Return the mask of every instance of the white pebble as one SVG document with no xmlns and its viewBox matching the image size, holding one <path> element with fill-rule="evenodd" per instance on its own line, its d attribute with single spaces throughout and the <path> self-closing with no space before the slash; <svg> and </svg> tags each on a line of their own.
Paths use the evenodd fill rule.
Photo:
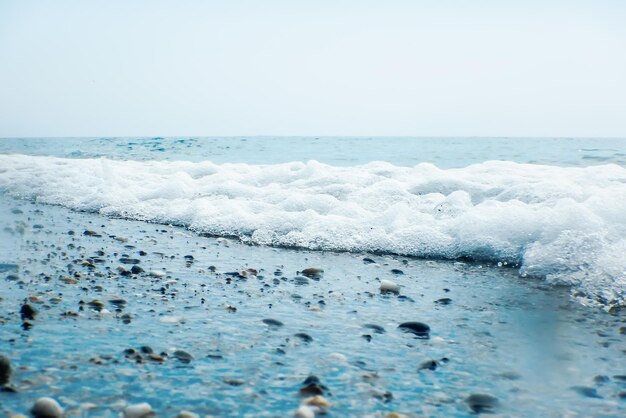
<svg viewBox="0 0 626 418">
<path fill-rule="evenodd" d="M 150 271 L 149 275 L 156 278 L 161 278 L 165 276 L 165 273 L 161 271 L 152 270 L 154 271 Z"/>
<path fill-rule="evenodd" d="M 329 359 L 330 359 L 342 362 L 347 362 L 348 360 L 348 358 L 344 355 L 340 353 L 333 353 L 329 354 Z"/>
<path fill-rule="evenodd" d="M 177 416 L 176 418 L 199 418 L 201 417 L 197 414 L 192 412 L 186 411 L 181 411 Z"/>
<path fill-rule="evenodd" d="M 388 292 L 399 293 L 400 291 L 400 286 L 397 284 L 389 280 L 381 280 L 380 289 L 380 290 L 384 292 Z"/>
<path fill-rule="evenodd" d="M 135 404 L 127 406 L 124 410 L 124 418 L 143 418 L 151 416 L 154 414 L 154 410 L 152 408 L 149 404 L 144 402 L 144 403 Z"/>
<path fill-rule="evenodd" d="M 31 410 L 32 414 L 35 418 L 59 418 L 64 416 L 64 410 L 57 401 L 51 398 L 46 397 L 42 397 L 37 400 Z"/>
<path fill-rule="evenodd" d="M 294 414 L 294 418 L 315 418 L 315 414 L 312 408 L 309 407 L 305 405 L 303 405 L 298 408 Z"/>
</svg>

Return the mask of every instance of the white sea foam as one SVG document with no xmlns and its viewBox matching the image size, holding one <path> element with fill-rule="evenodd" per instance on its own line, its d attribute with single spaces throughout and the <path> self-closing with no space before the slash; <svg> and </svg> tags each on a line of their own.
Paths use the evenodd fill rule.
<svg viewBox="0 0 626 418">
<path fill-rule="evenodd" d="M 121 161 L 105 159 L 68 159 L 19 155 L 0 155 L 0 188 L 14 195 L 71 208 L 136 219 L 181 225 L 196 231 L 217 235 L 233 235 L 251 243 L 332 250 L 381 252 L 415 256 L 453 259 L 463 257 L 517 265 L 522 275 L 545 277 L 549 282 L 570 284 L 576 290 L 607 306 L 623 304 L 626 291 L 626 169 L 616 165 L 570 168 L 492 161 L 463 168 L 442 170 L 428 163 L 409 168 L 378 162 L 355 167 L 334 167 L 313 161 L 271 165 L 225 164 L 151 161 Z"/>
</svg>

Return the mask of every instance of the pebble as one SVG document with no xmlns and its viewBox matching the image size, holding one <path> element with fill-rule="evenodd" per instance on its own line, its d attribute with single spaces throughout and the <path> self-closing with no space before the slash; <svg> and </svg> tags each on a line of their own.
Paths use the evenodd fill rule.
<svg viewBox="0 0 626 418">
<path fill-rule="evenodd" d="M 435 303 L 439 305 L 449 305 L 452 301 L 452 299 L 450 298 L 442 298 L 437 300 L 433 303 Z"/>
<path fill-rule="evenodd" d="M 324 270 L 320 268 L 316 267 L 310 267 L 302 270 L 300 273 L 305 276 L 312 278 L 317 278 L 323 275 Z"/>
<path fill-rule="evenodd" d="M 143 418 L 148 417 L 154 415 L 154 411 L 149 404 L 144 402 L 144 403 L 135 404 L 127 406 L 124 410 L 124 418 Z"/>
<path fill-rule="evenodd" d="M 31 409 L 32 415 L 36 418 L 61 418 L 64 414 L 64 410 L 56 400 L 48 397 L 42 397 L 37 400 Z"/>
<path fill-rule="evenodd" d="M 7 384 L 10 380 L 12 372 L 12 369 L 10 361 L 6 356 L 0 355 L 0 386 Z"/>
<path fill-rule="evenodd" d="M 582 396 L 589 398 L 602 398 L 602 396 L 600 396 L 595 388 L 583 386 L 572 386 L 574 387 L 569 388 Z"/>
<path fill-rule="evenodd" d="M 309 343 L 313 341 L 313 338 L 309 335 L 305 333 L 296 333 L 295 336 L 296 337 L 307 343 Z"/>
<path fill-rule="evenodd" d="M 391 412 L 387 414 L 386 413 L 385 418 L 410 418 L 406 415 L 395 412 Z"/>
<path fill-rule="evenodd" d="M 428 360 L 423 362 L 422 362 L 418 368 L 418 370 L 428 370 L 435 371 L 438 365 L 438 362 L 434 360 Z"/>
<path fill-rule="evenodd" d="M 160 271 L 159 271 L 154 270 L 150 271 L 149 275 L 156 278 L 161 278 L 165 276 L 165 273 Z"/>
<path fill-rule="evenodd" d="M 159 322 L 166 324 L 175 324 L 183 321 L 184 318 L 181 316 L 164 316 L 159 319 Z"/>
<path fill-rule="evenodd" d="M 430 328 L 428 325 L 420 322 L 406 322 L 399 325 L 398 328 L 402 329 L 403 331 L 412 333 L 420 338 L 429 338 Z"/>
<path fill-rule="evenodd" d="M 282 322 L 274 319 L 268 318 L 270 319 L 264 319 L 261 321 L 270 327 L 280 327 L 284 325 Z"/>
<path fill-rule="evenodd" d="M 178 350 L 174 351 L 173 356 L 180 361 L 184 363 L 190 363 L 192 359 L 193 361 L 193 356 L 187 352 L 182 350 Z"/>
<path fill-rule="evenodd" d="M 399 275 L 404 275 L 404 272 L 402 270 L 398 269 L 392 269 L 391 272 L 392 274 Z"/>
<path fill-rule="evenodd" d="M 330 403 L 324 397 L 320 395 L 317 395 L 312 397 L 306 398 L 303 402 L 303 404 L 316 407 L 320 409 L 322 411 L 324 411 L 330 407 Z"/>
<path fill-rule="evenodd" d="M 130 271 L 131 271 L 132 274 L 139 274 L 144 272 L 144 269 L 136 265 L 133 265 Z"/>
<path fill-rule="evenodd" d="M 492 412 L 498 403 L 498 399 L 492 395 L 484 394 L 472 394 L 467 398 L 465 400 L 471 410 L 476 413 L 487 412 Z"/>
<path fill-rule="evenodd" d="M 34 320 L 37 313 L 37 310 L 31 305 L 27 303 L 25 303 L 20 307 L 20 312 L 22 320 Z"/>
<path fill-rule="evenodd" d="M 299 418 L 315 418 L 315 413 L 311 407 L 305 405 L 301 405 L 294 413 L 294 417 Z"/>
<path fill-rule="evenodd" d="M 399 293 L 400 291 L 400 286 L 394 282 L 389 280 L 381 280 L 380 289 L 381 292 L 386 293 L 384 292 Z"/>
<path fill-rule="evenodd" d="M 140 262 L 140 260 L 139 259 L 124 257 L 123 257 L 118 260 L 123 264 L 139 264 Z"/>
<path fill-rule="evenodd" d="M 178 418 L 199 418 L 201 417 L 197 414 L 189 411 L 182 411 L 175 417 Z"/>
<path fill-rule="evenodd" d="M 369 324 L 364 324 L 363 327 L 369 329 L 373 330 L 374 332 L 378 334 L 382 334 L 385 333 L 385 329 L 381 326 L 375 324 L 371 324 L 367 323 Z"/>
</svg>

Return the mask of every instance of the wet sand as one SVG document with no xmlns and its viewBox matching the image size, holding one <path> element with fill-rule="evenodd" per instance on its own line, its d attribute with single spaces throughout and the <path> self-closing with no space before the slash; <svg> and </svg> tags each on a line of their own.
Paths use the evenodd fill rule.
<svg viewBox="0 0 626 418">
<path fill-rule="evenodd" d="M 432 261 L 382 255 L 318 252 L 250 246 L 232 240 L 199 236 L 181 228 L 106 217 L 22 201 L 4 195 L 0 197 L 1 240 L 0 353 L 9 359 L 13 370 L 7 390 L 0 392 L 0 405 L 4 415 L 27 414 L 38 397 L 55 397 L 70 416 L 115 417 L 128 405 L 147 401 L 159 416 L 175 416 L 184 409 L 205 416 L 290 416 L 308 397 L 319 393 L 328 403 L 327 416 L 383 416 L 394 411 L 409 416 L 470 416 L 484 393 L 496 399 L 484 408 L 505 416 L 617 416 L 626 413 L 626 317 L 618 312 L 613 314 L 581 306 L 570 298 L 569 289 L 549 286 L 542 281 L 519 278 L 515 269 L 472 263 Z M 431 330 L 421 336 L 398 327 L 404 322 L 426 323 Z M 400 285 L 400 293 L 380 293 L 381 279 Z M 25 304 L 35 309 L 31 319 L 19 314 Z M 321 274 L 302 274 L 309 267 L 324 269 Z"/>
</svg>

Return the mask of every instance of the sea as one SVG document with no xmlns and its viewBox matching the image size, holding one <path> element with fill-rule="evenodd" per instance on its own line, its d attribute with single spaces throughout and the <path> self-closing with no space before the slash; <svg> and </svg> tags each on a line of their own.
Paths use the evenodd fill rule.
<svg viewBox="0 0 626 418">
<path fill-rule="evenodd" d="M 0 352 L 13 364 L 10 382 L 0 394 L 0 411 L 7 416 L 27 415 L 37 397 L 53 397 L 70 416 L 91 417 L 130 417 L 126 406 L 147 402 L 157 415 L 173 417 L 186 410 L 202 416 L 284 417 L 291 416 L 420 417 L 424 416 L 615 417 L 626 413 L 626 138 L 565 138 L 255 137 L 159 137 L 151 138 L 31 138 L 0 139 Z M 31 319 L 19 314 L 25 304 L 37 311 Z"/>
</svg>

